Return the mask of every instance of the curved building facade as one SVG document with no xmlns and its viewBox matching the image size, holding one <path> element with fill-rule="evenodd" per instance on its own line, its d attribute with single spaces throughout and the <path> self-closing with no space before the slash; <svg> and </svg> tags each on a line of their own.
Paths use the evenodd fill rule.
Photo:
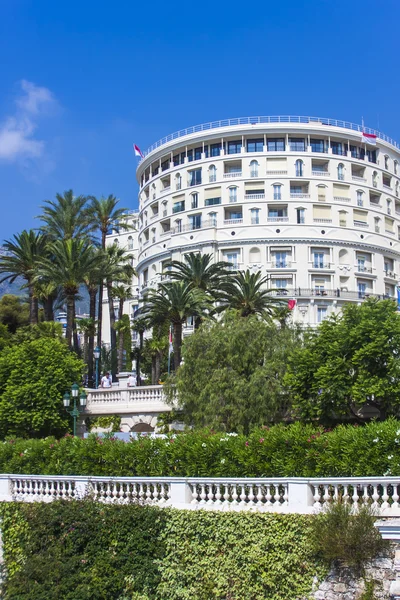
<svg viewBox="0 0 400 600">
<path fill-rule="evenodd" d="M 270 277 L 270 286 L 277 289 L 277 294 L 296 300 L 294 319 L 305 324 L 316 324 L 348 302 L 359 302 L 372 295 L 395 297 L 399 274 L 400 246 L 400 150 L 398 144 L 380 132 L 342 121 L 305 117 L 256 117 L 217 122 L 194 127 L 169 136 L 150 148 L 138 166 L 139 206 L 138 272 L 140 293 L 165 278 L 164 267 L 170 259 L 182 260 L 186 252 L 212 253 L 216 259 L 229 261 L 238 269 L 259 271 Z"/>
</svg>

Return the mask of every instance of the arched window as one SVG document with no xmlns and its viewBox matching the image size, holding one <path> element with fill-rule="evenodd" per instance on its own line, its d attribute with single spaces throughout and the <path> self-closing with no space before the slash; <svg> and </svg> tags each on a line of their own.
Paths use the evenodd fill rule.
<svg viewBox="0 0 400 600">
<path fill-rule="evenodd" d="M 260 263 L 261 261 L 261 253 L 259 248 L 258 247 L 254 247 L 250 249 L 249 256 L 249 262 L 252 263 Z"/>
<path fill-rule="evenodd" d="M 364 201 L 363 198 L 364 192 L 360 190 L 357 190 L 357 206 L 362 207 L 364 205 Z"/>
<path fill-rule="evenodd" d="M 393 164 L 394 168 L 394 174 L 397 174 L 398 170 L 398 162 L 396 159 Z"/>
<path fill-rule="evenodd" d="M 217 213 L 215 212 L 210 212 L 208 215 L 210 220 L 210 224 L 213 228 L 214 227 L 217 225 Z"/>
<path fill-rule="evenodd" d="M 182 178 L 180 174 L 178 172 L 175 176 L 176 186 L 176 190 L 180 190 L 182 185 Z"/>
<path fill-rule="evenodd" d="M 229 188 L 229 202 L 232 203 L 236 203 L 237 201 L 237 187 L 234 186 Z"/>
<path fill-rule="evenodd" d="M 378 173 L 375 171 L 374 170 L 372 175 L 373 187 L 376 188 L 377 188 L 378 184 Z"/>
<path fill-rule="evenodd" d="M 132 236 L 129 236 L 128 239 L 128 250 L 132 250 L 133 248 L 133 240 Z"/>
<path fill-rule="evenodd" d="M 259 163 L 255 160 L 254 160 L 250 162 L 250 176 L 253 177 L 258 177 L 258 171 Z"/>
<path fill-rule="evenodd" d="M 390 215 L 391 215 L 391 200 L 389 199 L 386 200 L 387 204 L 387 214 Z"/>
<path fill-rule="evenodd" d="M 297 177 L 303 177 L 303 166 L 304 164 L 302 160 L 298 159 L 295 164 L 296 174 Z"/>
<path fill-rule="evenodd" d="M 396 197 L 399 197 L 399 182 L 397 181 L 395 185 L 395 193 Z"/>
<path fill-rule="evenodd" d="M 339 163 L 337 168 L 337 172 L 338 180 L 344 180 L 344 165 L 341 163 Z"/>
<path fill-rule="evenodd" d="M 387 171 L 389 168 L 389 156 L 387 155 L 385 155 L 384 160 L 384 167 Z"/>
<path fill-rule="evenodd" d="M 216 169 L 215 165 L 210 165 L 209 170 L 209 182 L 215 182 L 216 180 Z"/>
<path fill-rule="evenodd" d="M 273 199 L 276 200 L 281 200 L 281 191 L 282 185 L 280 184 L 273 184 Z"/>
<path fill-rule="evenodd" d="M 193 209 L 197 209 L 198 207 L 198 193 L 196 192 L 191 194 L 191 208 Z"/>
</svg>

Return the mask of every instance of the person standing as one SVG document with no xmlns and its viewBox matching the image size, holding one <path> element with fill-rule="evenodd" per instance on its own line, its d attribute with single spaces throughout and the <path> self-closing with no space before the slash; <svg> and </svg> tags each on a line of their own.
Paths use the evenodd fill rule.
<svg viewBox="0 0 400 600">
<path fill-rule="evenodd" d="M 101 380 L 101 387 L 104 388 L 110 388 L 111 386 L 111 381 L 109 372 L 106 372 L 103 376 Z"/>
</svg>

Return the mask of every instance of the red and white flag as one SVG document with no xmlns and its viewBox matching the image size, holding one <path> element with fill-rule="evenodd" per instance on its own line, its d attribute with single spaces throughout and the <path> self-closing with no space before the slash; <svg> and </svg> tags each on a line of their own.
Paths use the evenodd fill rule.
<svg viewBox="0 0 400 600">
<path fill-rule="evenodd" d="M 136 156 L 143 158 L 144 158 L 144 156 L 139 147 L 135 144 L 134 143 L 133 147 L 135 155 Z"/>
<path fill-rule="evenodd" d="M 169 348 L 168 353 L 170 356 L 173 352 L 173 348 L 172 333 L 172 328 L 170 325 L 169 334 Z"/>
<path fill-rule="evenodd" d="M 289 310 L 293 310 L 295 308 L 296 304 L 296 300 L 292 299 L 288 301 L 288 308 Z"/>
<path fill-rule="evenodd" d="M 362 135 L 361 142 L 364 143 L 372 145 L 376 145 L 376 142 L 377 136 L 373 134 L 369 134 L 364 132 L 362 132 Z"/>
</svg>

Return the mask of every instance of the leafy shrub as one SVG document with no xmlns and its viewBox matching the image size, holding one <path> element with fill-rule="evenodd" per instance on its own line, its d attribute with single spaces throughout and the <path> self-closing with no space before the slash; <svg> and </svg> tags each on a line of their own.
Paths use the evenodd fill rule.
<svg viewBox="0 0 400 600">
<path fill-rule="evenodd" d="M 145 437 L 126 443 L 111 437 L 102 440 L 93 434 L 85 440 L 68 436 L 57 440 L 51 437 L 44 439 L 9 439 L 0 444 L 0 472 L 58 475 L 153 476 L 226 476 L 304 477 L 400 475 L 400 422 L 393 418 L 381 423 L 373 423 L 363 426 L 341 425 L 331 431 L 310 425 L 297 423 L 288 426 L 277 425 L 270 428 L 254 430 L 250 435 L 216 434 L 206 430 L 170 435 L 165 439 L 153 439 Z"/>
<path fill-rule="evenodd" d="M 4 556 L 8 574 L 2 590 L 7 600 L 92 600 L 113 598 L 121 600 L 177 600 L 195 598 L 202 600 L 226 599 L 235 600 L 293 600 L 307 595 L 311 590 L 314 576 L 323 577 L 327 571 L 321 561 L 315 557 L 310 539 L 312 518 L 308 516 L 204 511 L 183 511 L 133 505 L 104 505 L 85 500 L 26 504 L 1 504 L 0 511 L 3 521 Z M 22 534 L 16 535 L 16 526 Z"/>
<path fill-rule="evenodd" d="M 361 572 L 366 562 L 374 558 L 388 545 L 374 525 L 377 516 L 374 510 L 368 505 L 360 505 L 355 511 L 354 507 L 343 501 L 339 500 L 328 504 L 323 512 L 314 517 L 312 527 L 312 536 L 316 549 L 327 563 L 335 561 Z"/>
</svg>

